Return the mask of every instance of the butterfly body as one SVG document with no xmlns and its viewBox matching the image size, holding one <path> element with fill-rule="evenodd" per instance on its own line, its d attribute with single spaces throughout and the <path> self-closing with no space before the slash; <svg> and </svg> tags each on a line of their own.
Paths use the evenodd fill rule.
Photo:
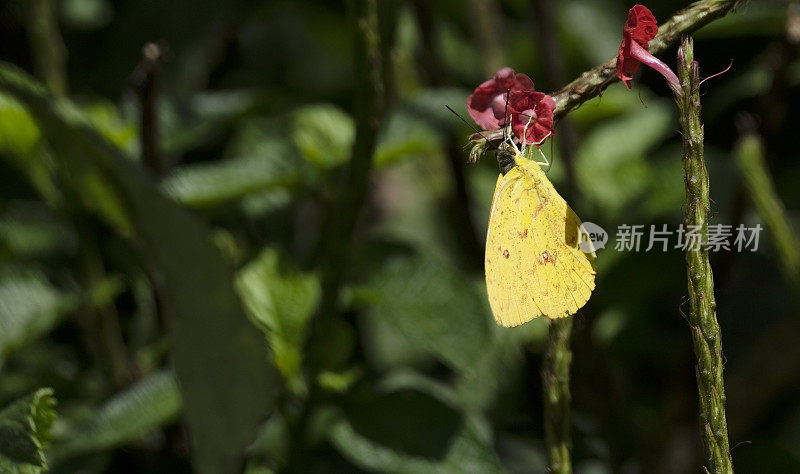
<svg viewBox="0 0 800 474">
<path fill-rule="evenodd" d="M 505 326 L 515 326 L 541 316 L 553 319 L 573 315 L 588 301 L 594 286 L 594 253 L 584 253 L 578 245 L 583 239 L 580 220 L 555 189 L 537 163 L 524 157 L 513 147 L 504 142 L 498 151 L 498 162 L 503 172 L 498 178 L 491 208 L 486 242 L 485 267 L 487 290 L 492 311 L 498 324 Z"/>
</svg>

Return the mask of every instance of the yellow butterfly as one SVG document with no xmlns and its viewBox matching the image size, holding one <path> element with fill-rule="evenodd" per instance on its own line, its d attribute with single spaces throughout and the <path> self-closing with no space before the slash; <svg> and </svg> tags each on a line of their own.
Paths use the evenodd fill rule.
<svg viewBox="0 0 800 474">
<path fill-rule="evenodd" d="M 541 316 L 552 319 L 573 315 L 587 302 L 595 285 L 594 252 L 584 253 L 579 246 L 580 242 L 591 245 L 578 217 L 557 192 L 540 167 L 549 164 L 546 159 L 541 163 L 526 158 L 508 137 L 498 148 L 497 158 L 502 170 L 496 185 L 489 218 L 485 257 L 485 272 L 488 296 L 495 319 L 501 326 L 516 326 Z"/>
</svg>

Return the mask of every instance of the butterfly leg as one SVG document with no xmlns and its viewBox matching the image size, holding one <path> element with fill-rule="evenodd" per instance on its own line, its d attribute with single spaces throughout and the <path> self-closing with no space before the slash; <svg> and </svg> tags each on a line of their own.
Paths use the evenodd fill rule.
<svg viewBox="0 0 800 474">
<path fill-rule="evenodd" d="M 542 162 L 534 162 L 539 165 L 550 166 L 550 163 L 547 158 L 539 147 L 537 145 L 537 150 L 538 150 L 543 160 Z"/>
</svg>

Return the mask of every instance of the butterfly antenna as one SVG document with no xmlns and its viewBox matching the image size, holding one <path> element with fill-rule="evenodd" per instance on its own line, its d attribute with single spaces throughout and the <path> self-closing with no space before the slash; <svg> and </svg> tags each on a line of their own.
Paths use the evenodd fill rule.
<svg viewBox="0 0 800 474">
<path fill-rule="evenodd" d="M 510 89 L 507 89 L 506 96 L 504 116 L 503 131 L 504 129 L 504 140 L 510 140 L 510 133 L 508 133 L 509 120 L 508 107 L 509 102 L 510 98 Z"/>
<path fill-rule="evenodd" d="M 448 105 L 445 105 L 445 107 L 462 121 L 470 127 L 488 142 L 489 141 L 487 137 L 474 125 L 465 120 L 464 118 L 455 111 Z"/>
</svg>

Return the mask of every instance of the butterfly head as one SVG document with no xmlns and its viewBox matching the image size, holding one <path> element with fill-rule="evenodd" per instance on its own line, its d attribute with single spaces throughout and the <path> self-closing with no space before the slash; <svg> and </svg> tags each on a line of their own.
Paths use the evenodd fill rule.
<svg viewBox="0 0 800 474">
<path fill-rule="evenodd" d="M 516 166 L 516 157 L 519 152 L 513 144 L 507 141 L 505 141 L 499 145 L 497 152 L 497 160 L 502 173 L 505 174 L 507 173 Z"/>
</svg>

